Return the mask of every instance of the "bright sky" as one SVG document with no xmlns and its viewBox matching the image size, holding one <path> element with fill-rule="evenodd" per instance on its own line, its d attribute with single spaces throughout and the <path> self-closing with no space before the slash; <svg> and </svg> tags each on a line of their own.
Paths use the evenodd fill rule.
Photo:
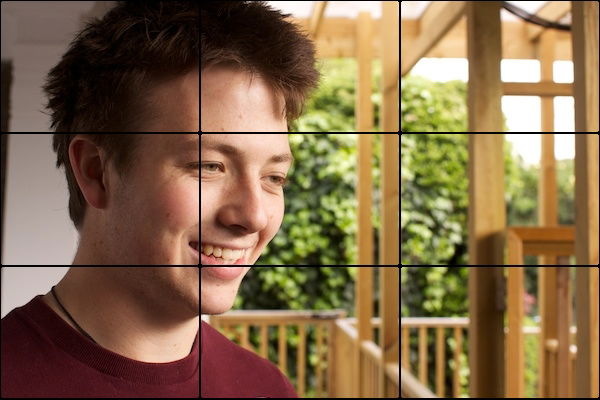
<svg viewBox="0 0 600 400">
<path fill-rule="evenodd" d="M 538 164 L 541 156 L 541 134 L 506 134 L 504 138 L 513 144 L 513 150 L 522 156 L 527 164 Z M 568 159 L 573 159 L 575 151 L 574 134 L 555 134 L 555 157 L 557 160 Z"/>
<path fill-rule="evenodd" d="M 539 96 L 502 96 L 502 110 L 507 120 L 508 132 L 541 132 L 541 101 Z M 468 81 L 468 59 L 456 58 L 422 58 L 412 70 L 411 74 L 420 75 L 434 81 L 442 82 L 452 80 Z M 508 59 L 501 61 L 501 80 L 508 82 L 540 82 L 540 71 L 539 60 L 516 60 Z M 574 132 L 574 104 L 573 97 L 562 97 L 554 97 L 555 122 L 555 131 Z M 573 83 L 573 67 L 571 61 L 555 61 L 553 67 L 553 77 L 555 82 L 562 83 Z"/>
</svg>

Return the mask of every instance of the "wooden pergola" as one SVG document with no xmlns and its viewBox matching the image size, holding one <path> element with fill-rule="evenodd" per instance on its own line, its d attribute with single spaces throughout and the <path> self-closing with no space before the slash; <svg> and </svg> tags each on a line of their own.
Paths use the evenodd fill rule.
<svg viewBox="0 0 600 400">
<path fill-rule="evenodd" d="M 542 132 L 554 132 L 553 96 L 573 96 L 575 104 L 575 132 L 599 132 L 599 111 L 598 46 L 599 42 L 598 1 L 548 1 L 535 15 L 551 21 L 556 21 L 571 13 L 571 32 L 548 29 L 522 21 L 500 21 L 501 1 L 432 1 L 419 19 L 401 19 L 401 64 L 402 76 L 406 75 L 422 57 L 451 57 L 468 58 L 469 66 L 468 99 L 469 132 L 502 132 L 501 96 L 507 95 L 541 96 L 541 120 Z M 536 83 L 502 82 L 500 76 L 500 63 L 501 59 L 536 59 L 540 61 L 541 81 Z M 574 84 L 553 82 L 552 65 L 554 60 L 572 60 L 574 67 Z"/>
<path fill-rule="evenodd" d="M 318 58 L 356 58 L 358 69 L 356 80 L 356 132 L 368 132 L 373 130 L 375 123 L 372 99 L 372 61 L 377 58 L 382 58 L 382 75 L 381 90 L 382 100 L 380 124 L 382 132 L 399 132 L 399 1 L 381 1 L 381 19 L 375 20 L 369 11 L 361 11 L 356 19 L 324 16 L 329 1 L 314 1 L 310 18 L 294 18 L 293 21 L 306 31 L 315 42 Z"/>
</svg>

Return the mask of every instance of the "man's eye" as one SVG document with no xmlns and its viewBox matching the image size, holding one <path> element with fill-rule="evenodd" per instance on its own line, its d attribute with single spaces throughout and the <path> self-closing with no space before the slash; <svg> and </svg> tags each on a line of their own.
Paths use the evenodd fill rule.
<svg viewBox="0 0 600 400">
<path fill-rule="evenodd" d="M 203 163 L 202 166 L 202 170 L 209 173 L 213 173 L 218 172 L 223 170 L 223 168 L 221 164 L 219 163 Z"/>
<path fill-rule="evenodd" d="M 275 184 L 282 187 L 286 185 L 287 181 L 288 180 L 284 177 L 273 175 L 275 176 L 270 176 L 268 177 L 271 183 Z"/>
</svg>

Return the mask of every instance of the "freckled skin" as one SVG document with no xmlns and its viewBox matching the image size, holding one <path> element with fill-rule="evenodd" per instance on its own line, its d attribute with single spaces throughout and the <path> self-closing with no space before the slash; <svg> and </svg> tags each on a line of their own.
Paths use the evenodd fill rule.
<svg viewBox="0 0 600 400">
<path fill-rule="evenodd" d="M 201 106 L 201 132 L 287 132 L 287 122 L 284 115 L 284 102 L 282 97 L 275 94 L 271 87 L 259 76 L 235 68 L 217 67 L 210 67 L 201 72 L 200 86 Z"/>
<path fill-rule="evenodd" d="M 181 152 L 176 150 L 182 141 L 198 134 L 149 134 L 144 135 L 135 165 L 128 174 L 121 180 L 112 169 L 108 172 L 111 189 L 107 207 L 103 209 L 87 208 L 85 224 L 79 251 L 94 260 L 90 263 L 113 264 L 179 264 L 196 265 L 200 262 L 194 257 L 189 245 L 191 238 L 199 239 L 199 181 L 198 170 L 188 166 L 190 162 L 199 162 L 199 148 L 191 152 Z"/>
</svg>

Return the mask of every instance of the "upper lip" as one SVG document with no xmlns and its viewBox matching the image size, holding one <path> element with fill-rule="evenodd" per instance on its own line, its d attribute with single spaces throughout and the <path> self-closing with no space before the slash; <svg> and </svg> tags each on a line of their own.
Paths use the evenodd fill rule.
<svg viewBox="0 0 600 400">
<path fill-rule="evenodd" d="M 248 249 L 253 246 L 242 247 L 231 245 L 225 245 L 210 243 L 206 242 L 202 242 L 201 245 L 203 246 L 212 245 L 213 247 L 217 247 L 230 249 L 237 250 L 244 250 Z"/>
</svg>

